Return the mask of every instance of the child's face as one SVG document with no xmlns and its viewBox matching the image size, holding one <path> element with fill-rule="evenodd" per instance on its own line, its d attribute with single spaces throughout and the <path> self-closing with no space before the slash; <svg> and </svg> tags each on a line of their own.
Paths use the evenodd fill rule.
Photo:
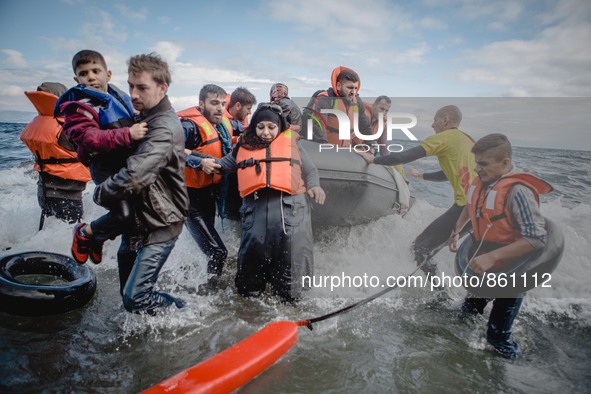
<svg viewBox="0 0 591 394">
<path fill-rule="evenodd" d="M 486 151 L 479 154 L 475 154 L 476 167 L 475 170 L 484 184 L 490 184 L 509 172 L 511 167 L 511 161 L 509 158 L 505 158 L 499 161 L 495 158 L 494 152 Z"/>
<path fill-rule="evenodd" d="M 274 140 L 277 136 L 279 132 L 279 127 L 274 122 L 268 121 L 261 121 L 257 123 L 256 129 L 256 133 L 258 137 L 265 141 L 270 142 Z"/>
<path fill-rule="evenodd" d="M 76 76 L 73 78 L 76 82 L 87 87 L 91 87 L 106 92 L 108 91 L 108 83 L 111 78 L 111 71 L 107 71 L 100 63 L 92 62 L 80 65 L 76 69 Z"/>
</svg>

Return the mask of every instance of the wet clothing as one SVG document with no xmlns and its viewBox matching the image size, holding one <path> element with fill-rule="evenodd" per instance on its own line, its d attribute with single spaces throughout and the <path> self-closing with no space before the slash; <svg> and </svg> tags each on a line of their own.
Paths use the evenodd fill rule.
<svg viewBox="0 0 591 394">
<path fill-rule="evenodd" d="M 437 275 L 436 264 L 432 263 L 431 259 L 440 249 L 446 245 L 460 215 L 464 208 L 454 204 L 450 208 L 431 223 L 416 237 L 412 245 L 416 264 L 420 266 L 423 272 L 433 275 Z M 464 234 L 470 229 L 467 225 L 463 233 Z"/>
<path fill-rule="evenodd" d="M 374 163 L 384 165 L 395 165 L 407 163 L 426 156 L 437 156 L 442 170 L 434 173 L 424 174 L 423 179 L 437 181 L 449 180 L 454 190 L 454 205 L 443 214 L 432 222 L 413 242 L 413 248 L 417 265 L 422 265 L 422 270 L 431 274 L 435 274 L 436 266 L 429 261 L 447 242 L 467 201 L 466 195 L 469 185 L 476 177 L 474 156 L 471 151 L 474 141 L 466 134 L 457 129 L 449 129 L 425 138 L 418 146 L 405 151 L 375 158 Z"/>
<path fill-rule="evenodd" d="M 300 297 L 302 286 L 301 275 L 313 275 L 313 243 L 311 221 L 311 208 L 305 193 L 292 195 L 286 192 L 267 187 L 263 187 L 245 196 L 240 210 L 241 216 L 242 235 L 237 264 L 236 285 L 240 294 L 247 296 L 256 296 L 263 292 L 267 283 L 271 284 L 273 294 L 278 295 L 283 301 L 292 301 Z M 318 171 L 304 149 L 300 150 L 301 168 L 301 175 L 307 189 L 319 186 Z M 239 143 L 232 153 L 220 160 L 223 172 L 240 171 L 236 159 L 240 150 L 244 149 L 244 153 L 249 154 L 248 150 Z M 277 136 L 275 140 L 282 137 L 287 130 Z"/>
<path fill-rule="evenodd" d="M 539 194 L 544 194 L 552 191 L 552 186 L 531 174 L 516 172 L 510 172 L 495 182 L 489 185 L 483 185 L 479 179 L 475 179 L 468 192 L 468 210 L 471 221 L 474 225 L 474 235 L 477 242 L 482 240 L 496 244 L 509 244 L 522 237 L 528 241 L 534 249 L 540 249 L 544 246 L 546 238 L 545 221 L 539 210 Z"/>
<path fill-rule="evenodd" d="M 215 140 L 220 149 L 214 155 L 210 152 L 205 152 L 201 149 L 203 145 L 205 132 L 203 124 L 196 123 L 193 119 L 186 118 L 181 120 L 185 138 L 185 148 L 193 150 L 192 154 L 186 156 L 188 170 L 195 173 L 204 178 L 211 177 L 212 183 L 202 187 L 192 187 L 187 183 L 187 188 L 190 201 L 188 219 L 185 224 L 202 252 L 208 257 L 207 269 L 208 275 L 221 276 L 228 251 L 215 227 L 216 204 L 221 217 L 225 216 L 225 202 L 229 185 L 227 176 L 208 175 L 201 171 L 201 159 L 205 157 L 213 157 L 220 158 L 231 151 L 231 136 L 227 124 L 227 120 L 213 126 L 203 117 L 207 125 L 210 140 Z"/>
<path fill-rule="evenodd" d="M 60 145 L 59 140 L 62 128 L 53 115 L 53 109 L 58 97 L 48 91 L 52 91 L 60 95 L 61 90 L 52 89 L 51 83 L 45 83 L 39 86 L 38 91 L 25 93 L 39 114 L 23 129 L 20 138 L 31 151 L 35 158 L 34 168 L 39 174 L 37 196 L 42 212 L 42 223 L 45 216 L 55 216 L 59 219 L 71 223 L 79 221 L 83 214 L 82 194 L 90 177 L 88 169 L 76 159 L 76 153 Z M 65 91 L 65 86 L 56 83 L 52 85 L 61 85 Z"/>
<path fill-rule="evenodd" d="M 40 184 L 38 187 L 38 203 L 42 210 L 42 215 L 47 217 L 54 216 L 59 219 L 70 224 L 72 224 L 80 221 L 84 212 L 83 209 L 83 204 L 81 199 L 69 198 L 46 197 L 43 192 L 43 188 Z"/>
<path fill-rule="evenodd" d="M 123 239 L 117 254 L 120 283 L 120 291 L 125 309 L 131 312 L 144 312 L 150 314 L 156 314 L 158 309 L 174 305 L 179 308 L 184 307 L 184 302 L 162 291 L 154 291 L 153 289 L 158 277 L 159 273 L 170 254 L 176 242 L 176 237 L 167 241 L 147 245 L 136 251 Z"/>
<path fill-rule="evenodd" d="M 224 263 L 227 257 L 228 251 L 215 227 L 216 202 L 217 186 L 213 185 L 203 188 L 187 188 L 190 202 L 188 213 L 188 219 L 185 224 L 191 235 L 196 242 L 199 248 L 207 257 L 207 270 L 208 274 L 218 276 L 222 274 Z"/>
<path fill-rule="evenodd" d="M 130 203 L 124 199 L 103 205 L 109 211 L 90 223 L 93 234 L 92 235 L 92 241 L 98 244 L 101 244 L 110 239 L 113 240 L 119 235 L 124 233 L 133 228 L 134 222 L 133 212 Z"/>
<path fill-rule="evenodd" d="M 237 269 L 235 281 L 239 294 L 246 296 L 257 296 L 263 293 L 267 284 L 271 285 L 273 295 L 279 296 L 283 301 L 290 301 L 300 298 L 302 287 L 302 275 L 313 276 L 313 244 L 311 222 L 311 208 L 305 194 L 291 195 L 266 187 L 245 198 L 241 209 L 242 237 L 238 254 Z"/>
<path fill-rule="evenodd" d="M 533 183 L 523 183 L 529 178 L 520 173 L 511 173 L 488 185 L 483 185 L 479 178 L 475 179 L 469 189 L 467 207 L 470 213 L 472 226 L 480 240 L 485 233 L 484 242 L 481 250 L 492 250 L 516 241 L 520 238 L 525 238 L 535 250 L 540 249 L 545 245 L 547 233 L 545 229 L 545 220 L 540 212 L 538 193 L 545 193 L 553 190 L 550 185 L 530 174 L 524 174 L 535 179 Z M 511 338 L 512 326 L 521 306 L 525 293 L 518 295 L 514 298 L 495 298 L 488 322 L 487 341 L 505 358 L 516 358 L 521 355 L 521 351 L 517 343 Z M 462 307 L 465 312 L 482 314 L 485 307 L 493 299 L 472 297 L 469 293 Z M 490 228 L 494 232 L 482 233 L 481 216 L 487 214 L 492 221 Z M 493 207 L 498 211 L 502 211 L 506 218 L 495 219 Z M 501 222 L 506 220 L 511 228 Z M 493 244 L 488 240 L 499 241 Z M 506 233 L 497 235 L 495 232 Z"/>
<path fill-rule="evenodd" d="M 188 197 L 184 179 L 184 138 L 182 126 L 166 95 L 154 108 L 140 114 L 140 118 L 148 124 L 148 131 L 145 137 L 140 141 L 127 161 L 127 165 L 116 174 L 110 177 L 95 189 L 95 199 L 102 205 L 118 200 L 126 200 L 130 202 L 134 213 L 134 226 L 123 234 L 121 246 L 118 253 L 119 274 L 124 305 L 128 311 L 153 313 L 157 309 L 173 305 L 182 306 L 182 302 L 165 293 L 154 291 L 154 286 L 161 268 L 166 261 L 181 231 L 188 208 Z"/>
<path fill-rule="evenodd" d="M 503 357 L 511 359 L 520 357 L 522 353 L 520 347 L 511 337 L 513 324 L 522 304 L 524 295 L 523 294 L 516 298 L 495 298 L 493 304 L 488 321 L 487 340 Z M 476 298 L 469 295 L 464 301 L 462 308 L 463 312 L 469 314 L 483 314 L 486 306 L 493 299 L 483 298 Z"/>
</svg>

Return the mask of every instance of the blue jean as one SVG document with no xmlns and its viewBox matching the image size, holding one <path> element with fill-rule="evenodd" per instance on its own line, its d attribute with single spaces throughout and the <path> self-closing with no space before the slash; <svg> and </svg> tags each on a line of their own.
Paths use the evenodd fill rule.
<svg viewBox="0 0 591 394">
<path fill-rule="evenodd" d="M 520 294 L 517 298 L 498 298 L 494 299 L 488 322 L 487 337 L 487 341 L 506 358 L 516 358 L 520 356 L 521 352 L 518 345 L 511 337 L 513 323 L 520 309 L 523 299 L 524 294 Z M 467 313 L 477 314 L 475 313 L 483 314 L 485 307 L 492 300 L 487 298 L 479 298 L 467 297 L 462 306 L 462 310 Z"/>
<path fill-rule="evenodd" d="M 125 309 L 131 312 L 145 312 L 152 314 L 159 308 L 164 308 L 170 306 L 174 303 L 177 307 L 181 307 L 182 302 L 166 293 L 154 291 L 154 286 L 160 271 L 174 247 L 177 238 L 164 242 L 147 245 L 136 251 L 132 250 L 129 246 L 124 236 L 121 245 L 118 251 L 118 260 L 120 283 L 120 289 Z"/>
</svg>

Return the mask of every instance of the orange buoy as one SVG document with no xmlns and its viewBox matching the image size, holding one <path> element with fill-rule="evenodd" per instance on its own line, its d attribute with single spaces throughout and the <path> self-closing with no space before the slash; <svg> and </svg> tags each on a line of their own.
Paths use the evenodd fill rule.
<svg viewBox="0 0 591 394">
<path fill-rule="evenodd" d="M 269 324 L 259 331 L 233 346 L 210 358 L 161 382 L 143 392 L 148 394 L 165 393 L 228 393 L 235 390 L 255 377 L 276 361 L 284 354 L 297 342 L 298 334 L 298 323 L 286 321 L 277 321 Z"/>
</svg>

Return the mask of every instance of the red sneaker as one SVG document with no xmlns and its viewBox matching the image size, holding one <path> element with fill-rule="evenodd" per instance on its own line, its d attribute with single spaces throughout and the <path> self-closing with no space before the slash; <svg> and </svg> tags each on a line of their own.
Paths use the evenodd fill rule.
<svg viewBox="0 0 591 394">
<path fill-rule="evenodd" d="M 89 256 L 89 251 L 91 242 L 90 238 L 86 237 L 81 233 L 81 229 L 87 224 L 85 223 L 78 223 L 75 227 L 72 245 L 71 249 L 71 253 L 75 261 L 80 264 L 84 264 L 87 260 Z"/>
<path fill-rule="evenodd" d="M 102 253 L 103 243 L 92 241 L 90 247 L 89 256 L 91 260 L 94 264 L 98 264 L 102 262 Z"/>
</svg>

